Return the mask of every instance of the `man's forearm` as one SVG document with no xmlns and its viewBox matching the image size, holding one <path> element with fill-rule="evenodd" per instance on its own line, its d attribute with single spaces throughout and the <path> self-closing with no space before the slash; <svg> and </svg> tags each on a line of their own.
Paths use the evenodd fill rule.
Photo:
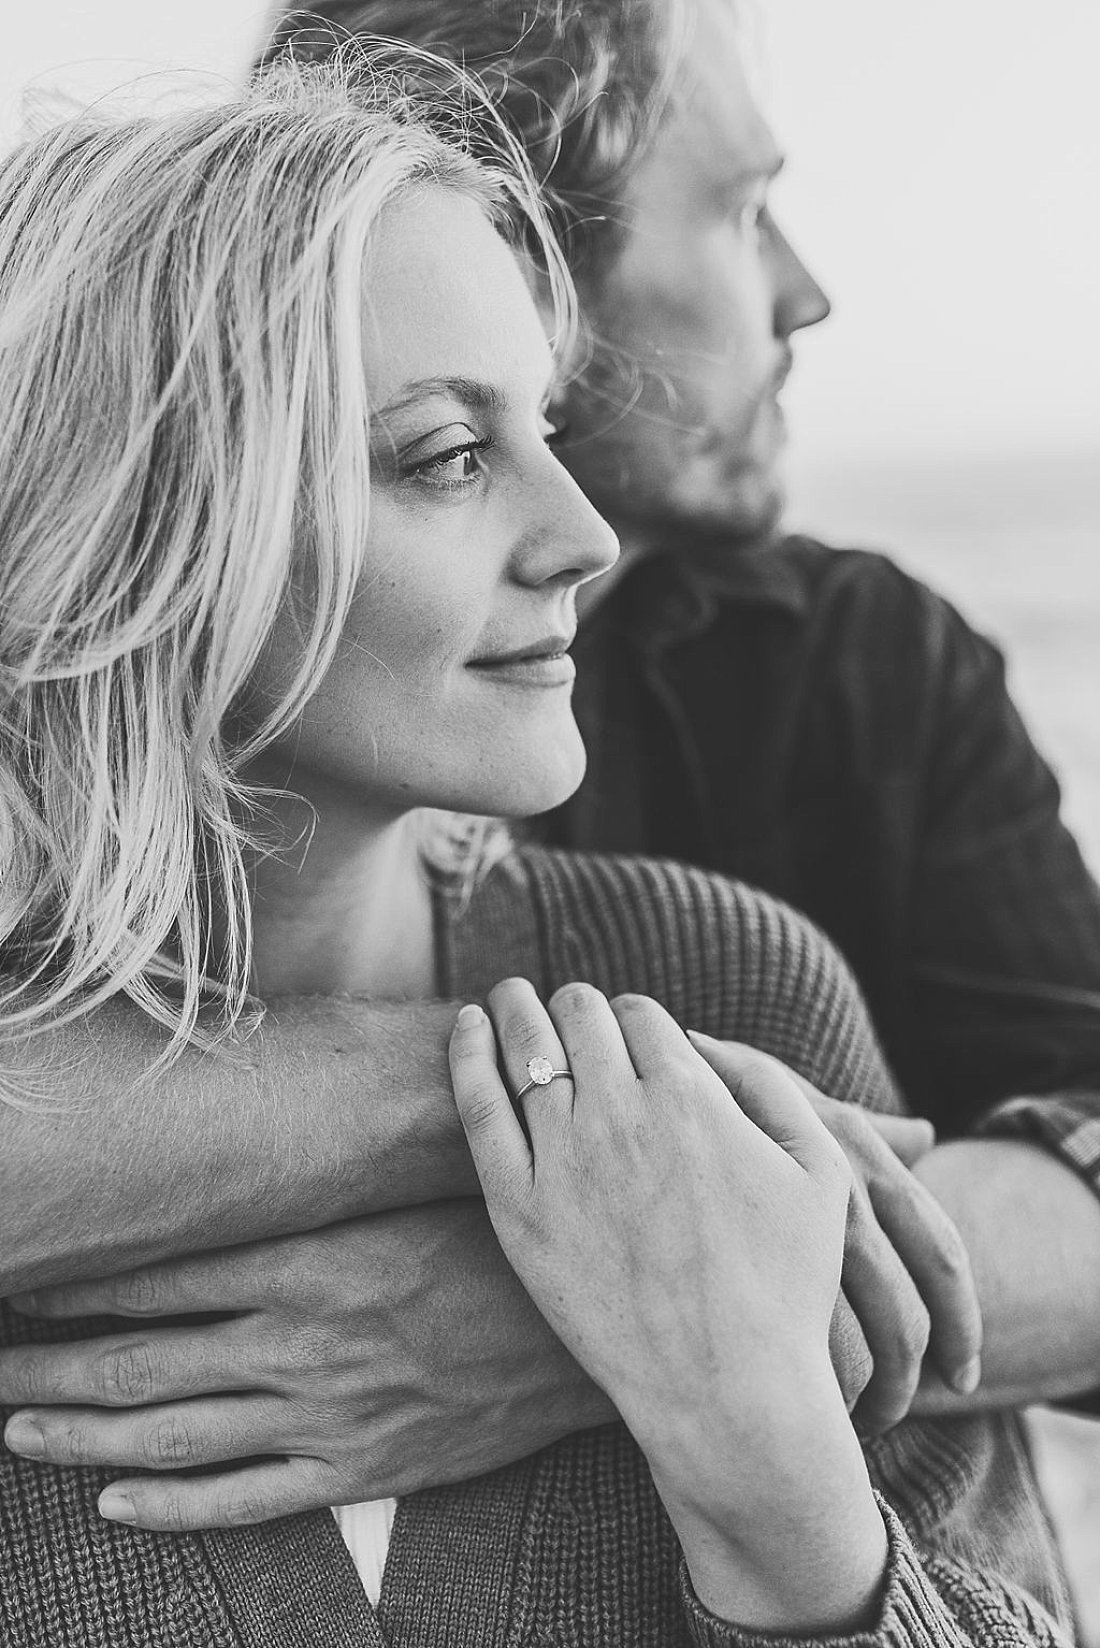
<svg viewBox="0 0 1100 1648">
<path fill-rule="evenodd" d="M 1100 1200 L 1082 1177 L 1044 1148 L 1026 1143 L 993 1138 L 952 1141 L 935 1147 L 913 1169 L 954 1219 L 970 1254 L 983 1313 L 983 1381 L 972 1397 L 960 1396 L 929 1376 L 924 1380 L 913 1411 L 945 1413 L 1055 1399 L 1084 1391 L 1100 1383 Z"/>
<path fill-rule="evenodd" d="M 47 1282 L 105 1274 L 153 1258 L 321 1225 L 356 1214 L 478 1191 L 451 1093 L 445 1047 L 456 1009 L 443 1003 L 371 1004 L 317 998 L 277 1004 L 236 1056 L 188 1053 L 148 1085 L 139 1081 L 163 1046 L 162 1035 L 134 1009 L 116 1004 L 47 1038 L 2 1050 L 5 1072 L 45 1077 L 62 1106 L 31 1112 L 0 1104 L 0 1295 Z"/>
</svg>

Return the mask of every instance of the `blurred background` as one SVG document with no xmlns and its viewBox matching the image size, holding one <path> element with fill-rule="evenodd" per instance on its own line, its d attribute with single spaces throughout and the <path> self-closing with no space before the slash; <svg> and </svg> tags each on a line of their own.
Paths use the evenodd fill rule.
<svg viewBox="0 0 1100 1648">
<path fill-rule="evenodd" d="M 1090 0 L 930 0 L 908 7 L 868 0 L 750 0 L 762 49 L 767 97 L 791 161 L 775 193 L 780 219 L 835 301 L 833 318 L 798 344 L 798 365 L 785 393 L 791 428 L 792 523 L 844 542 L 884 548 L 953 597 L 975 623 L 1007 646 L 1017 698 L 1064 782 L 1069 817 L 1095 867 L 1100 867 L 1100 236 L 1097 220 L 1100 120 L 1094 80 L 1100 57 L 1100 7 Z M 137 0 L 53 0 L 6 18 L 0 76 L 0 143 L 17 133 L 25 87 L 32 103 L 60 90 L 85 100 L 146 75 L 135 96 L 162 96 L 164 71 L 189 70 L 225 80 L 239 78 L 264 30 L 270 7 L 254 0 L 188 0 L 185 6 Z M 1055 1415 L 1036 1422 L 1038 1459 L 1075 1570 L 1088 1644 L 1100 1644 L 1100 1451 L 1096 1426 Z"/>
<path fill-rule="evenodd" d="M 1064 782 L 1068 814 L 1095 867 L 1100 866 L 1100 410 L 1100 113 L 1094 70 L 1100 59 L 1100 10 L 1092 0 L 923 0 L 919 7 L 883 6 L 876 0 L 759 0 L 768 100 L 791 159 L 775 196 L 783 220 L 835 301 L 833 317 L 804 341 L 785 398 L 790 419 L 793 522 L 845 541 L 882 546 L 958 601 L 975 622 L 1007 646 L 1017 698 Z"/>
</svg>

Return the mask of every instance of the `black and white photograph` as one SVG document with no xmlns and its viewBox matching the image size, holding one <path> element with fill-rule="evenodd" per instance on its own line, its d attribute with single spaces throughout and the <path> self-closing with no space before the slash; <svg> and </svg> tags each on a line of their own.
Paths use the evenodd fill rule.
<svg viewBox="0 0 1100 1648">
<path fill-rule="evenodd" d="M 1100 14 L 1091 0 L 930 0 L 916 9 L 847 0 L 200 0 L 185 7 L 55 0 L 4 20 L 0 106 L 0 1648 L 1100 1648 Z"/>
</svg>

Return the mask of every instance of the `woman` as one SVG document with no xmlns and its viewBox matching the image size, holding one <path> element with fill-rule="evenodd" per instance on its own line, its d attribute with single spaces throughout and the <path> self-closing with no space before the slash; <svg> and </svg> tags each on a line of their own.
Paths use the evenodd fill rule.
<svg viewBox="0 0 1100 1648">
<path fill-rule="evenodd" d="M 266 992 L 471 996 L 450 1046 L 455 1093 L 500 1241 L 533 1299 L 626 1419 L 485 1478 L 400 1502 L 361 1508 L 343 1519 L 353 1561 L 328 1515 L 177 1538 L 138 1533 L 127 1505 L 96 1498 L 104 1473 L 46 1469 L 3 1455 L 4 1643 L 735 1642 L 816 1637 L 888 1644 L 1056 1642 L 1058 1629 L 1030 1595 L 952 1554 L 951 1516 L 974 1471 L 960 1432 L 913 1427 L 884 1446 L 873 1467 L 931 1550 L 923 1556 L 869 1475 L 828 1359 L 849 1191 L 845 1164 L 787 1072 L 763 1058 L 687 1037 L 656 1000 L 601 994 L 642 988 L 701 1030 L 754 1042 L 856 1101 L 889 1103 L 890 1083 L 838 960 L 789 913 L 719 881 L 666 867 L 513 854 L 472 882 L 470 851 L 436 814 L 531 814 L 559 802 L 578 781 L 584 758 L 569 705 L 575 588 L 614 559 L 612 537 L 547 449 L 551 354 L 506 229 L 517 217 L 540 247 L 567 333 L 556 256 L 521 168 L 479 166 L 428 126 L 400 85 L 401 63 L 377 57 L 354 97 L 328 72 L 286 72 L 225 107 L 120 123 L 78 120 L 16 152 L 0 173 L 2 803 L 3 940 L 21 966 L 0 1007 L 6 1035 L 34 1034 L 123 991 L 168 1027 L 165 1058 L 193 1037 L 227 1041 Z M 462 870 L 425 875 L 440 839 Z M 377 1609 L 367 1602 L 370 1554 L 385 1570 Z M 441 93 L 431 123 L 460 130 Z"/>
</svg>

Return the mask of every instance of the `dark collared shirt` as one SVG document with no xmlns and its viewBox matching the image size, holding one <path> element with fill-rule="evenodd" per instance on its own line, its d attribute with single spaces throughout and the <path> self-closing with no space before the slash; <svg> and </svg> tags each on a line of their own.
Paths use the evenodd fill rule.
<svg viewBox="0 0 1100 1648">
<path fill-rule="evenodd" d="M 1031 741 L 1006 690 L 1002 656 L 945 601 L 883 557 L 792 538 L 762 550 L 731 552 L 727 544 L 643 563 L 599 607 L 578 642 L 577 712 L 589 751 L 588 775 L 575 798 L 548 821 L 551 840 L 580 849 L 645 853 L 685 860 L 743 878 L 806 911 L 841 947 L 864 990 L 889 1058 L 914 1108 L 947 1135 L 980 1128 L 1044 1140 L 1100 1189 L 1100 893 L 1060 817 L 1058 784 Z"/>
</svg>

